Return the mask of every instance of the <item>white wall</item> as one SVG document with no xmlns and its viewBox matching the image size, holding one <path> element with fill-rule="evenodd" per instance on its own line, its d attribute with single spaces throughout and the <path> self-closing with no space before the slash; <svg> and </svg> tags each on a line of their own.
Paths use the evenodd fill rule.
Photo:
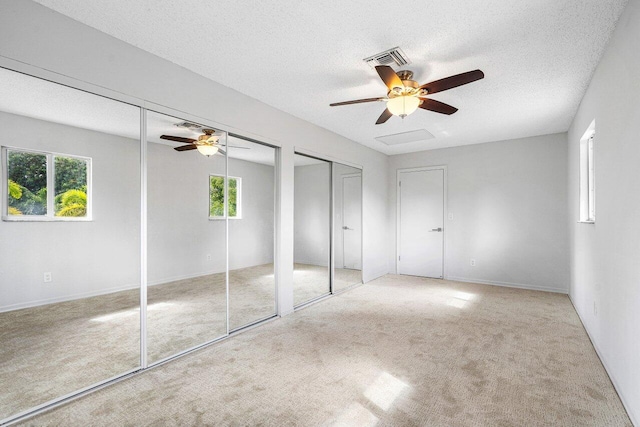
<svg viewBox="0 0 640 427">
<path fill-rule="evenodd" d="M 389 159 L 384 155 L 364 147 L 338 135 L 292 116 L 102 33 L 30 1 L 10 0 L 0 3 L 0 65 L 35 72 L 41 75 L 57 73 L 56 80 L 61 80 L 95 90 L 103 88 L 128 96 L 166 106 L 201 117 L 205 120 L 271 140 L 281 143 L 281 190 L 280 199 L 278 276 L 279 280 L 279 314 L 289 314 L 293 308 L 293 203 L 294 147 L 299 147 L 341 160 L 363 166 L 364 242 L 363 274 L 365 282 L 388 272 L 386 251 L 388 235 L 379 232 L 386 229 L 388 222 L 386 184 Z"/>
<path fill-rule="evenodd" d="M 295 166 L 294 181 L 294 259 L 295 263 L 299 263 L 320 266 L 327 266 L 329 261 L 330 227 L 331 216 L 330 203 L 330 188 L 331 184 L 330 163 Z"/>
<path fill-rule="evenodd" d="M 640 0 L 630 0 L 622 16 L 591 82 L 568 134 L 569 146 L 568 164 L 569 174 L 569 221 L 571 252 L 570 273 L 570 296 L 635 425 L 640 425 L 640 226 L 639 220 L 640 204 L 639 190 L 640 176 L 640 59 L 638 48 L 640 37 Z M 579 141 L 594 118 L 596 122 L 595 154 L 596 225 L 579 224 Z"/>
<path fill-rule="evenodd" d="M 568 239 L 566 223 L 566 133 L 428 151 L 391 157 L 389 177 L 389 204 L 391 223 L 390 264 L 395 272 L 396 248 L 396 232 L 397 186 L 396 173 L 398 169 L 442 165 L 447 165 L 448 193 L 448 212 L 454 216 L 453 220 L 445 219 L 445 278 L 459 280 L 564 292 L 568 292 Z M 470 267 L 470 258 L 476 259 L 477 265 Z"/>
<path fill-rule="evenodd" d="M 0 311 L 8 310 L 100 294 L 125 288 L 138 286 L 140 266 L 140 209 L 139 172 L 140 168 L 139 141 L 0 112 L 1 145 L 56 152 L 92 158 L 92 177 L 93 220 L 80 222 L 0 222 Z M 43 281 L 43 272 L 51 272 L 53 281 L 48 284 Z"/>
<path fill-rule="evenodd" d="M 209 174 L 225 175 L 225 159 L 221 156 L 205 157 L 196 152 L 177 153 L 170 145 L 148 144 L 148 280 L 151 285 L 225 271 L 226 251 L 225 220 L 209 220 Z M 229 221 L 229 269 L 249 267 L 273 262 L 274 208 L 274 167 L 230 158 L 228 162 L 229 175 L 242 178 L 242 218 Z"/>
<path fill-rule="evenodd" d="M 32 222 L 0 221 L 0 296 L 0 311 L 4 311 L 139 287 L 140 256 L 139 141 L 21 116 L 0 112 L 0 127 L 4 130 L 0 145 L 90 157 L 92 161 L 93 183 L 92 188 L 93 218 L 92 222 Z M 149 284 L 159 284 L 178 279 L 225 271 L 225 221 L 208 219 L 209 199 L 208 174 L 225 174 L 224 157 L 206 158 L 195 152 L 177 153 L 168 145 L 150 144 L 148 148 L 148 268 Z M 229 159 L 229 173 L 242 178 L 243 218 L 230 221 L 230 269 L 241 268 L 273 262 L 274 208 L 274 167 L 235 159 Z M 52 272 L 52 283 L 43 283 L 43 272 Z"/>
<path fill-rule="evenodd" d="M 242 218 L 229 220 L 229 269 L 236 269 L 265 264 L 274 263 L 274 252 L 275 186 L 275 170 L 274 166 L 267 165 L 229 158 L 229 176 L 242 177 Z"/>
</svg>

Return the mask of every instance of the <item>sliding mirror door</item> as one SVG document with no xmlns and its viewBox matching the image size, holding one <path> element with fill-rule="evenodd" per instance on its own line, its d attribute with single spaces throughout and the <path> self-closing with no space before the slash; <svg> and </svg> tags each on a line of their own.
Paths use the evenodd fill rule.
<svg viewBox="0 0 640 427">
<path fill-rule="evenodd" d="M 331 163 L 326 161 L 295 153 L 294 165 L 294 275 L 293 286 L 294 306 L 300 305 L 330 293 L 330 272 L 329 268 L 330 252 L 331 210 Z"/>
<path fill-rule="evenodd" d="M 268 146 L 236 137 L 230 137 L 227 151 L 228 157 L 228 200 L 227 215 L 229 219 L 229 313 L 230 330 L 234 330 L 275 315 L 274 239 L 275 203 L 275 163 L 276 149 Z M 225 177 L 217 176 L 212 178 L 221 185 Z M 219 209 L 218 218 L 224 218 L 224 213 Z"/>
<path fill-rule="evenodd" d="M 226 134 L 196 123 L 149 111 L 147 115 L 147 255 L 147 350 L 149 363 L 154 363 L 226 335 L 227 331 L 226 235 L 226 221 L 217 219 L 225 214 L 224 194 L 225 182 L 217 178 L 226 176 Z"/>
<path fill-rule="evenodd" d="M 0 379 L 0 420 L 4 419 L 137 369 L 140 365 L 140 243 L 141 227 L 140 184 L 141 168 L 140 145 L 140 110 L 133 106 L 0 68 L 0 144 L 2 148 L 2 220 L 0 224 Z"/>
<path fill-rule="evenodd" d="M 362 173 L 360 169 L 338 163 L 333 163 L 334 217 L 333 225 L 334 231 L 334 263 L 333 292 L 338 292 L 354 285 L 362 283 Z"/>
</svg>

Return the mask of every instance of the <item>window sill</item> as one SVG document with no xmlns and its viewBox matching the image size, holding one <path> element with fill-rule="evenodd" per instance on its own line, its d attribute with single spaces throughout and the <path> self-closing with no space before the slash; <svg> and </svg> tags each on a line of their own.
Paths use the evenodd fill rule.
<svg viewBox="0 0 640 427">
<path fill-rule="evenodd" d="M 225 217 L 209 217 L 208 219 L 211 221 L 225 220 L 227 218 Z M 229 217 L 230 220 L 238 220 L 242 219 L 242 217 Z"/>
<path fill-rule="evenodd" d="M 31 217 L 26 216 L 24 217 L 20 217 L 2 216 L 2 221 L 7 222 L 90 222 L 94 221 L 90 217 L 78 218 L 69 217 L 65 218 L 61 217 L 39 217 L 35 216 Z"/>
<path fill-rule="evenodd" d="M 595 225 L 595 221 L 578 221 L 579 224 L 590 224 Z"/>
</svg>

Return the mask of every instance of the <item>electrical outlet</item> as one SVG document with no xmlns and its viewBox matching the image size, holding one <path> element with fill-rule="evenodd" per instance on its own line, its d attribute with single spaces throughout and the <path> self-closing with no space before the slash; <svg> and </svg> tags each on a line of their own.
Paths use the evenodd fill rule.
<svg viewBox="0 0 640 427">
<path fill-rule="evenodd" d="M 43 276 L 43 281 L 46 283 L 52 282 L 52 273 L 50 272 L 45 272 Z"/>
<path fill-rule="evenodd" d="M 453 213 L 449 213 L 448 215 L 448 219 L 451 220 L 455 219 L 454 218 L 454 217 Z"/>
<path fill-rule="evenodd" d="M 476 260 L 474 259 L 470 259 L 470 265 L 473 267 L 477 266 L 476 265 Z"/>
<path fill-rule="evenodd" d="M 211 254 L 207 254 L 206 257 L 207 261 L 211 261 L 212 260 L 212 256 Z"/>
<path fill-rule="evenodd" d="M 597 306 L 595 300 L 593 303 L 593 310 L 594 316 L 598 317 L 597 316 Z"/>
</svg>

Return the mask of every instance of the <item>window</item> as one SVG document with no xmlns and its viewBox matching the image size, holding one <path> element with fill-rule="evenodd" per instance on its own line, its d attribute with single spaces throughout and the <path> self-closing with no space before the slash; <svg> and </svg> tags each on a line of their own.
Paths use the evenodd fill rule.
<svg viewBox="0 0 640 427">
<path fill-rule="evenodd" d="M 7 188 L 3 220 L 67 220 L 90 219 L 90 179 L 91 159 L 74 156 L 9 148 L 3 147 L 3 158 L 5 162 L 4 188 Z"/>
<path fill-rule="evenodd" d="M 580 147 L 580 222 L 591 223 L 595 223 L 595 187 L 594 164 L 595 120 L 589 127 L 581 140 Z"/>
<path fill-rule="evenodd" d="M 221 219 L 225 219 L 224 202 L 224 176 L 216 175 L 210 175 L 209 182 L 210 208 L 209 218 Z M 240 177 L 229 177 L 228 191 L 229 195 L 228 212 L 229 219 L 240 219 L 242 211 L 241 207 L 242 181 Z"/>
</svg>

